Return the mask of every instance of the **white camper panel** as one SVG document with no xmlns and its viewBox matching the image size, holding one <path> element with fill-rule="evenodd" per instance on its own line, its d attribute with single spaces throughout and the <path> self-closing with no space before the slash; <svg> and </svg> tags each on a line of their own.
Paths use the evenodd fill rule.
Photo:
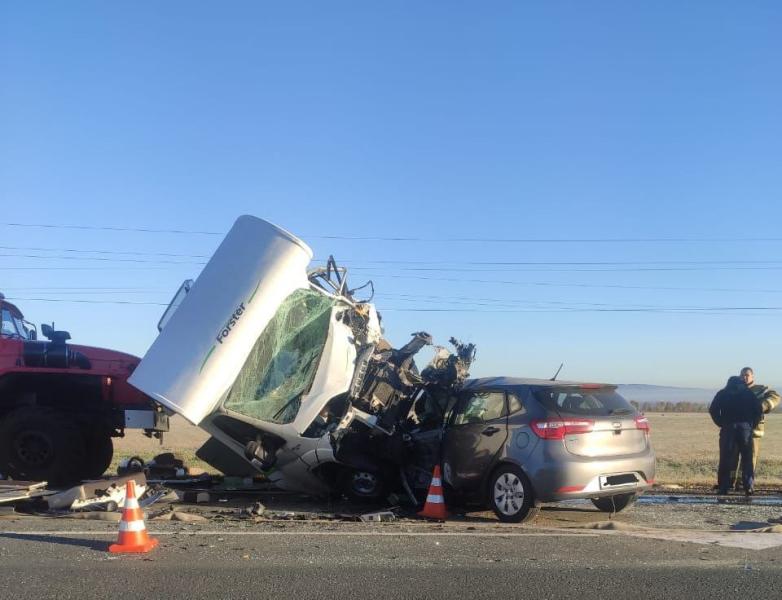
<svg viewBox="0 0 782 600">
<path fill-rule="evenodd" d="M 291 234 L 263 220 L 250 216 L 242 216 L 237 220 L 188 293 L 129 380 L 131 384 L 196 425 L 215 409 L 231 387 L 257 339 L 286 297 L 297 289 L 308 288 L 307 268 L 313 253 L 306 244 Z"/>
</svg>

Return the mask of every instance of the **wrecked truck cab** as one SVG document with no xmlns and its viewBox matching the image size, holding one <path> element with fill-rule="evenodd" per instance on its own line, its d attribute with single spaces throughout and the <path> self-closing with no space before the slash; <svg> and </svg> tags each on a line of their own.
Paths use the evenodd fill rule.
<svg viewBox="0 0 782 600">
<path fill-rule="evenodd" d="M 176 296 L 178 306 L 166 312 L 166 323 L 130 379 L 131 384 L 213 436 L 200 457 L 222 471 L 263 471 L 283 489 L 313 492 L 327 492 L 328 486 L 317 473 L 318 465 L 335 463 L 328 434 L 342 419 L 349 406 L 345 400 L 353 380 L 359 348 L 369 347 L 381 339 L 380 321 L 372 305 L 356 303 L 338 286 L 330 290 L 306 271 L 313 252 L 298 238 L 274 225 L 251 216 L 240 217 L 184 297 Z"/>
</svg>

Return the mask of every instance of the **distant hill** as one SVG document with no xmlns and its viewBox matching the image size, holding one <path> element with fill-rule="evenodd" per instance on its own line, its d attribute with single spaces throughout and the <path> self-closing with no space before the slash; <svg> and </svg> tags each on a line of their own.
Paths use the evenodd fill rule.
<svg viewBox="0 0 782 600">
<path fill-rule="evenodd" d="M 635 384 L 620 384 L 617 391 L 628 400 L 637 402 L 641 404 L 645 402 L 655 403 L 660 402 L 687 402 L 703 404 L 709 404 L 718 390 L 714 389 L 681 387 Z M 782 386 L 772 386 L 772 388 L 782 393 Z"/>
<path fill-rule="evenodd" d="M 642 405 L 645 402 L 655 403 L 660 402 L 670 402 L 674 403 L 683 402 L 688 402 L 702 404 L 706 404 L 710 403 L 717 391 L 716 389 L 694 388 L 665 386 L 638 384 L 619 384 L 617 391 L 629 401 L 635 401 Z"/>
</svg>

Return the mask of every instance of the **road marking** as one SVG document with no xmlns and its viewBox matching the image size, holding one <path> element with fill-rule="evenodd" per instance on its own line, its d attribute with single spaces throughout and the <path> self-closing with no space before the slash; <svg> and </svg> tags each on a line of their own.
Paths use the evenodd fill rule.
<svg viewBox="0 0 782 600">
<path fill-rule="evenodd" d="M 637 531 L 628 530 L 620 533 L 640 539 L 653 539 L 674 542 L 686 542 L 704 545 L 714 545 L 752 550 L 763 550 L 782 546 L 782 533 L 742 531 L 728 531 L 724 532 L 716 531 L 682 530 L 659 530 Z"/>
<path fill-rule="evenodd" d="M 601 534 L 594 532 L 586 532 L 582 533 L 570 532 L 543 533 L 533 532 L 526 533 L 518 532 L 507 533 L 495 532 L 358 532 L 332 531 L 290 531 L 280 532 L 258 531 L 160 531 L 148 530 L 148 534 L 160 536 L 169 535 L 194 536 L 317 536 L 368 537 L 513 537 L 597 537 Z M 63 530 L 59 531 L 0 531 L 0 536 L 59 536 L 108 535 L 116 535 L 116 531 L 78 531 Z"/>
<path fill-rule="evenodd" d="M 614 536 L 631 537 L 638 539 L 652 539 L 668 542 L 685 542 L 706 545 L 714 545 L 752 550 L 762 550 L 782 546 L 782 534 L 732 531 L 719 532 L 715 531 L 685 530 L 592 530 L 581 532 L 568 531 L 522 532 L 415 532 L 327 531 L 217 531 L 213 530 L 195 531 L 153 531 L 148 532 L 154 536 L 169 536 L 192 537 L 204 536 L 221 537 L 286 537 L 328 537 L 388 538 L 392 537 L 407 538 L 441 537 L 480 538 L 535 538 L 539 537 L 562 538 Z M 0 538 L 20 537 L 117 536 L 116 531 L 85 531 L 57 530 L 55 531 L 0 531 Z"/>
</svg>

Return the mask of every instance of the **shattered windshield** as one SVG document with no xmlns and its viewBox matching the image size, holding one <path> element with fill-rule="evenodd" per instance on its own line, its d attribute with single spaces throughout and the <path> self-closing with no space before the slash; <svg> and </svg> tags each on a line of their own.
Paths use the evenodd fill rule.
<svg viewBox="0 0 782 600">
<path fill-rule="evenodd" d="M 300 408 L 301 396 L 310 388 L 328 333 L 331 311 L 335 301 L 326 295 L 310 290 L 299 289 L 292 293 L 281 305 L 258 339 L 240 372 L 224 404 L 225 409 L 254 419 L 281 424 L 293 422 Z"/>
</svg>

